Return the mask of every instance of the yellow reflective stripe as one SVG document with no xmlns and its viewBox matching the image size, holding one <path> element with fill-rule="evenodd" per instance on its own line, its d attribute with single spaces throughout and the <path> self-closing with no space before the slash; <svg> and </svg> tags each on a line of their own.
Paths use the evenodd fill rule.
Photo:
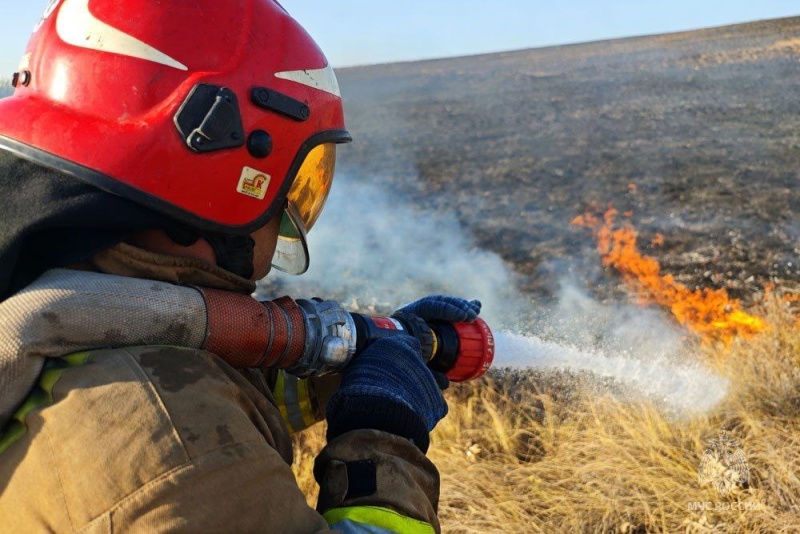
<svg viewBox="0 0 800 534">
<path fill-rule="evenodd" d="M 314 413 L 309 391 L 309 380 L 305 379 L 298 379 L 297 384 L 297 388 L 298 392 L 297 397 L 300 412 L 302 416 L 306 429 L 317 422 Z"/>
<path fill-rule="evenodd" d="M 334 527 L 338 522 L 349 521 L 377 527 L 394 532 L 417 534 L 430 534 L 436 532 L 431 524 L 402 515 L 391 509 L 367 506 L 355 506 L 357 507 L 334 508 L 322 514 L 329 526 Z"/>
<path fill-rule="evenodd" d="M 68 370 L 85 364 L 89 355 L 87 351 L 60 358 L 48 358 L 36 384 L 23 403 L 14 414 L 8 424 L 0 432 L 0 455 L 15 442 L 22 438 L 27 432 L 26 419 L 33 410 L 45 407 L 54 403 L 53 390 L 60 377 Z"/>
<path fill-rule="evenodd" d="M 289 431 L 293 433 L 297 431 L 291 423 L 286 405 L 284 392 L 285 388 L 285 379 L 286 373 L 282 370 L 277 373 L 277 378 L 273 393 L 273 395 L 282 417 Z"/>
<path fill-rule="evenodd" d="M 302 431 L 317 422 L 313 408 L 308 385 L 308 380 L 302 380 L 281 370 L 278 374 L 273 394 L 283 419 L 291 433 Z"/>
</svg>

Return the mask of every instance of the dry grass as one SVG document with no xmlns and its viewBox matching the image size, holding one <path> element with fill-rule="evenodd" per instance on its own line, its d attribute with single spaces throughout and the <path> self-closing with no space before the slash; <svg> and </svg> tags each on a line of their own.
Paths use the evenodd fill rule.
<svg viewBox="0 0 800 534">
<path fill-rule="evenodd" d="M 442 474 L 440 514 L 445 532 L 800 532 L 800 335 L 794 318 L 776 296 L 759 311 L 770 323 L 769 331 L 748 341 L 738 340 L 729 348 L 697 348 L 710 367 L 731 380 L 730 392 L 723 404 L 709 414 L 689 420 L 676 420 L 649 403 L 624 401 L 559 375 L 500 376 L 470 384 L 456 385 L 448 391 L 450 414 L 436 429 L 430 454 Z M 701 487 L 697 472 L 707 442 L 725 429 L 742 442 L 751 470 L 751 484 L 722 497 L 712 486 Z M 316 489 L 310 473 L 313 457 L 323 444 L 321 428 L 297 437 L 296 474 L 312 503 Z M 690 510 L 691 503 L 710 503 L 710 510 Z"/>
</svg>

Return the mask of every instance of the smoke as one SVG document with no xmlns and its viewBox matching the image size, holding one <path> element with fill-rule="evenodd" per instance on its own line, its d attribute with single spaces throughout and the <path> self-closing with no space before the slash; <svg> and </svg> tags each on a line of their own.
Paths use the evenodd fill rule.
<svg viewBox="0 0 800 534">
<path fill-rule="evenodd" d="M 387 314 L 402 305 L 429 294 L 447 294 L 482 300 L 484 317 L 497 334 L 496 367 L 588 371 L 600 378 L 612 378 L 684 413 L 707 410 L 723 398 L 728 384 L 694 362 L 681 338 L 686 334 L 668 319 L 660 309 L 602 303 L 591 297 L 586 290 L 565 276 L 554 292 L 558 298 L 543 303 L 519 291 L 521 279 L 496 253 L 476 247 L 465 227 L 453 213 L 420 209 L 409 198 L 382 184 L 369 183 L 345 174 L 338 176 L 325 211 L 308 238 L 312 261 L 309 271 L 300 278 L 274 273 L 260 289 L 266 296 L 286 292 L 296 297 L 318 296 L 338 300 L 352 311 Z"/>
<path fill-rule="evenodd" d="M 496 253 L 476 248 L 456 217 L 450 213 L 425 211 L 417 208 L 406 198 L 384 187 L 356 180 L 345 175 L 337 178 L 324 212 L 309 235 L 311 266 L 308 272 L 300 277 L 272 274 L 269 279 L 279 289 L 290 288 L 293 295 L 316 296 L 339 299 L 345 306 L 355 302 L 360 309 L 386 313 L 428 294 L 448 294 L 481 301 L 484 307 L 483 316 L 494 325 L 506 325 L 515 317 L 510 311 L 522 306 L 523 298 L 516 293 L 517 277 Z"/>
</svg>

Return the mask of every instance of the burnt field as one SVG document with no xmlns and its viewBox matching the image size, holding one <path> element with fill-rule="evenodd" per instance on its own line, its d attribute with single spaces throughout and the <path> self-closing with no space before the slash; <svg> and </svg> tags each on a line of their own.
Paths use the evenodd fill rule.
<svg viewBox="0 0 800 534">
<path fill-rule="evenodd" d="M 664 271 L 689 287 L 726 288 L 731 295 L 747 302 L 757 297 L 767 283 L 794 288 L 800 280 L 800 187 L 800 17 L 700 31 L 453 59 L 343 69 L 338 72 L 354 143 L 341 151 L 340 170 L 360 180 L 376 182 L 425 208 L 455 212 L 480 246 L 498 253 L 525 278 L 524 289 L 545 295 L 566 271 L 607 293 L 619 288 L 614 272 L 603 272 L 591 234 L 569 222 L 587 210 L 602 210 L 610 204 L 623 212 L 630 210 L 643 252 L 657 258 Z M 649 244 L 661 233 L 664 245 Z"/>
</svg>

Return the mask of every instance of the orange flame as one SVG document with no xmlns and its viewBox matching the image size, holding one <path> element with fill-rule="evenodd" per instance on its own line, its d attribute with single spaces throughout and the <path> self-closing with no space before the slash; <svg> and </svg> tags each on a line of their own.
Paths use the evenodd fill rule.
<svg viewBox="0 0 800 534">
<path fill-rule="evenodd" d="M 654 259 L 640 254 L 636 246 L 637 232 L 628 224 L 616 229 L 614 223 L 619 212 L 609 208 L 602 218 L 590 213 L 575 218 L 572 223 L 593 230 L 598 241 L 597 249 L 601 256 L 603 264 L 615 268 L 643 304 L 654 302 L 670 309 L 678 322 L 699 335 L 706 341 L 718 340 L 729 345 L 736 336 L 749 337 L 766 329 L 766 323 L 761 319 L 741 311 L 739 301 L 730 298 L 724 289 L 713 290 L 705 288 L 693 291 L 678 282 L 670 275 L 661 275 L 659 263 Z"/>
<path fill-rule="evenodd" d="M 662 247 L 664 244 L 664 237 L 661 233 L 657 233 L 653 239 L 651 241 L 651 246 L 654 247 Z"/>
</svg>

